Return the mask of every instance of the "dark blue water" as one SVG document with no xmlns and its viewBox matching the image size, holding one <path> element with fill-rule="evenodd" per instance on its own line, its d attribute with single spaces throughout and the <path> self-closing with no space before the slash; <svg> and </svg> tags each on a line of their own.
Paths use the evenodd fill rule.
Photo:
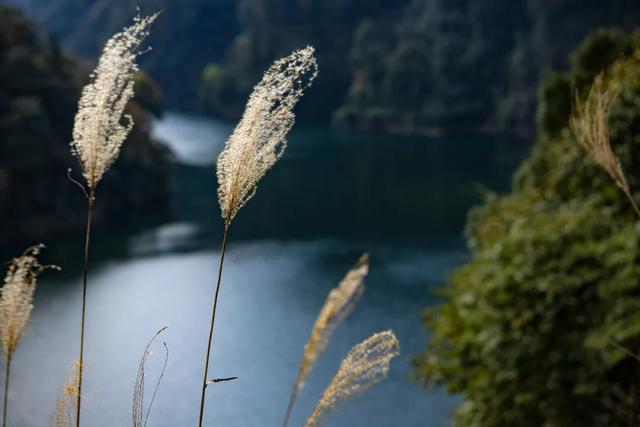
<svg viewBox="0 0 640 427">
<path fill-rule="evenodd" d="M 211 377 L 240 376 L 237 381 L 210 386 L 207 402 L 207 426 L 279 426 L 304 345 L 324 298 L 364 250 L 371 254 L 371 271 L 362 300 L 338 329 L 299 397 L 290 425 L 302 425 L 349 349 L 373 333 L 393 328 L 403 348 L 386 380 L 327 419 L 326 426 L 431 427 L 446 426 L 457 399 L 439 390 L 425 390 L 410 381 L 411 357 L 421 351 L 429 336 L 420 324 L 420 311 L 438 301 L 430 291 L 442 285 L 448 273 L 466 259 L 462 230 L 467 208 L 478 200 L 478 184 L 502 190 L 525 148 L 517 142 L 485 137 L 425 139 L 351 134 L 322 129 L 298 129 L 292 136 L 287 154 L 261 184 L 255 198 L 242 210 L 232 230 L 221 294 Z M 86 386 L 83 407 L 85 426 L 107 427 L 131 425 L 131 400 L 138 362 L 148 338 L 165 323 L 171 326 L 162 337 L 170 349 L 169 363 L 148 425 L 160 427 L 195 426 L 203 361 L 221 232 L 215 192 L 215 159 L 232 127 L 226 124 L 171 113 L 155 126 L 157 136 L 167 141 L 176 153 L 173 205 L 168 215 L 136 217 L 119 225 L 96 230 L 95 254 L 89 289 Z M 55 399 L 76 357 L 81 284 L 77 261 L 81 236 L 75 236 L 49 243 L 48 259 L 67 267 L 64 274 L 49 273 L 41 280 L 31 324 L 15 357 L 10 426 L 47 426 L 55 407 Z M 156 346 L 146 373 L 151 383 L 164 358 L 161 344 Z"/>
</svg>

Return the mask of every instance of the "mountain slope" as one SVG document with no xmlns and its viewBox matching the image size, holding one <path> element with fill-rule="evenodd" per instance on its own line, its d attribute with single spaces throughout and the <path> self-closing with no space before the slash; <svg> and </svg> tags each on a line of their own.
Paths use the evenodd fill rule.
<svg viewBox="0 0 640 427">
<path fill-rule="evenodd" d="M 296 48 L 312 44 L 318 49 L 320 73 L 316 86 L 301 105 L 301 117 L 333 122 L 339 126 L 410 133 L 430 131 L 533 131 L 538 82 L 551 71 L 568 68 L 567 57 L 581 39 L 595 28 L 610 26 L 628 29 L 640 21 L 640 2 L 633 0 L 494 0 L 199 0 L 147 0 L 140 2 L 143 13 L 163 9 L 163 15 L 154 28 L 151 43 L 160 54 L 144 56 L 143 65 L 159 83 L 171 104 L 183 108 L 194 108 L 199 97 L 205 109 L 212 114 L 232 118 L 238 118 L 250 89 L 269 63 Z M 25 8 L 66 47 L 85 55 L 94 55 L 108 35 L 131 20 L 138 2 L 130 0 L 11 0 Z"/>
</svg>

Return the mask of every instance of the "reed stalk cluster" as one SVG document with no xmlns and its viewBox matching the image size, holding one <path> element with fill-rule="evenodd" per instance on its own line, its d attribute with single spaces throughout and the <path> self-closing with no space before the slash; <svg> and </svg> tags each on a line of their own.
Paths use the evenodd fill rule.
<svg viewBox="0 0 640 427">
<path fill-rule="evenodd" d="M 84 248 L 82 284 L 82 307 L 80 321 L 79 356 L 71 374 L 59 395 L 51 424 L 56 427 L 81 426 L 82 395 L 87 307 L 87 297 L 92 221 L 97 186 L 106 172 L 116 160 L 123 144 L 133 126 L 132 118 L 124 113 L 134 93 L 133 75 L 138 69 L 137 58 L 144 51 L 141 47 L 158 14 L 135 18 L 134 23 L 109 39 L 88 84 L 83 89 L 74 123 L 71 150 L 81 166 L 84 184 L 69 176 L 87 198 L 87 215 Z M 259 181 L 282 156 L 287 145 L 286 138 L 295 121 L 294 109 L 318 74 L 314 48 L 306 47 L 274 62 L 251 93 L 243 115 L 217 160 L 217 194 L 224 225 L 223 236 L 212 308 L 200 395 L 199 426 L 203 425 L 207 386 L 233 380 L 238 377 L 209 378 L 209 366 L 211 361 L 217 308 L 230 226 L 239 211 L 254 196 Z M 320 400 L 306 425 L 317 425 L 341 402 L 364 391 L 387 374 L 391 359 L 398 354 L 399 345 L 392 332 L 383 332 L 372 336 L 352 349 L 342 363 L 338 372 Z M 7 427 L 7 408 L 11 362 L 33 307 L 33 297 L 38 275 L 48 267 L 40 264 L 37 258 L 42 245 L 30 248 L 10 263 L 4 285 L 0 290 L 0 339 L 6 359 L 6 371 L 3 416 L 3 427 Z M 318 316 L 304 349 L 284 421 L 286 426 L 297 396 L 317 360 L 328 344 L 334 329 L 344 320 L 364 291 L 364 282 L 369 270 L 369 261 L 366 253 L 329 294 Z M 168 347 L 164 342 L 164 363 L 151 395 L 145 399 L 145 366 L 156 338 L 165 330 L 165 326 L 153 336 L 146 346 L 140 360 L 132 398 L 132 427 L 146 427 L 169 358 Z"/>
<path fill-rule="evenodd" d="M 341 363 L 340 368 L 316 406 L 312 414 L 304 425 L 309 427 L 320 425 L 332 411 L 336 410 L 340 403 L 364 392 L 387 375 L 391 360 L 399 354 L 400 345 L 392 331 L 375 334 L 353 348 Z M 364 253 L 335 289 L 331 290 L 312 329 L 311 336 L 304 348 L 303 355 L 283 421 L 283 427 L 287 427 L 299 392 L 317 359 L 328 344 L 333 331 L 349 313 L 364 291 L 364 282 L 369 270 L 369 256 Z"/>
<path fill-rule="evenodd" d="M 364 291 L 364 281 L 369 270 L 368 254 L 364 254 L 347 274 L 337 287 L 330 292 L 324 304 L 312 329 L 310 338 L 304 348 L 302 359 L 295 381 L 283 423 L 284 427 L 288 425 L 289 419 L 298 394 L 317 359 L 326 346 L 335 328 L 344 320 Z"/>
</svg>

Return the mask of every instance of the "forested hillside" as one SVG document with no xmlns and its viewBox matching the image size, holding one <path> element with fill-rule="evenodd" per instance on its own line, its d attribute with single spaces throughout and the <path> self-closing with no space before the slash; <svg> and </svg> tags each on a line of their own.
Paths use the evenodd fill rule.
<svg viewBox="0 0 640 427">
<path fill-rule="evenodd" d="M 107 35 L 130 19 L 138 2 L 144 11 L 163 10 L 163 15 L 154 31 L 153 43 L 164 54 L 145 58 L 143 64 L 163 88 L 173 105 L 190 108 L 195 107 L 198 88 L 203 107 L 211 114 L 234 118 L 239 115 L 249 90 L 268 63 L 296 47 L 311 44 L 317 47 L 322 74 L 302 111 L 302 117 L 334 121 L 335 125 L 409 133 L 434 131 L 503 130 L 532 132 L 533 128 L 537 82 L 550 71 L 569 68 L 568 55 L 582 38 L 595 28 L 605 26 L 628 28 L 640 20 L 640 2 L 633 0 L 517 0 L 445 0 L 192 0 L 187 3 L 177 0 L 124 1 L 121 8 L 106 7 L 108 0 L 11 0 L 27 8 L 43 26 L 73 50 L 85 54 L 94 54 Z"/>
<path fill-rule="evenodd" d="M 210 61 L 219 60 L 237 32 L 236 0 L 141 0 L 0 0 L 0 4 L 4 2 L 13 4 L 23 9 L 68 50 L 83 57 L 96 58 L 106 40 L 115 32 L 127 25 L 136 14 L 138 7 L 143 15 L 161 10 L 162 18 L 158 19 L 149 38 L 149 44 L 163 54 L 145 56 L 140 59 L 144 69 L 151 74 L 161 87 L 164 95 L 173 103 L 183 108 L 195 108 L 196 92 L 203 67 Z"/>
<path fill-rule="evenodd" d="M 425 324 L 430 334 L 428 348 L 416 362 L 416 376 L 429 384 L 444 385 L 464 399 L 456 412 L 454 425 L 463 427 L 540 426 L 628 427 L 640 424 L 637 351 L 640 346 L 640 256 L 640 231 L 635 213 L 626 196 L 585 151 L 568 128 L 571 102 L 574 96 L 570 82 L 583 98 L 599 73 L 606 71 L 605 80 L 619 88 L 606 118 L 612 147 L 631 188 L 629 196 L 638 201 L 640 185 L 640 107 L 640 34 L 600 30 L 589 36 L 572 55 L 571 69 L 544 81 L 539 112 L 539 136 L 530 155 L 514 176 L 512 191 L 504 195 L 488 194 L 484 204 L 471 211 L 466 228 L 471 258 L 456 270 L 442 292 L 445 303 L 425 312 Z"/>
<path fill-rule="evenodd" d="M 67 168 L 73 167 L 76 178 L 81 177 L 76 159 L 71 156 L 69 144 L 80 91 L 87 80 L 91 66 L 65 54 L 55 45 L 43 39 L 19 10 L 0 5 L 0 232 L 7 241 L 15 236 L 34 238 L 59 230 L 80 226 L 84 220 L 86 202 L 78 188 L 67 179 Z M 136 83 L 137 97 L 127 108 L 136 125 L 123 148 L 121 159 L 101 185 L 100 191 L 110 202 L 98 206 L 98 220 L 118 210 L 162 204 L 168 195 L 167 171 L 169 155 L 165 148 L 150 138 L 149 111 L 160 112 L 156 91 L 149 79 L 140 73 Z"/>
</svg>

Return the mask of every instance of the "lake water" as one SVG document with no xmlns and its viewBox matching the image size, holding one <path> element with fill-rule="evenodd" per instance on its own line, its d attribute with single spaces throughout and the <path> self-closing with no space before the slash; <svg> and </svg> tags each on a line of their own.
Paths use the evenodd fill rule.
<svg viewBox="0 0 640 427">
<path fill-rule="evenodd" d="M 298 128 L 293 134 L 284 157 L 260 184 L 257 195 L 240 213 L 232 229 L 218 312 L 211 377 L 239 376 L 236 381 L 214 385 L 208 390 L 206 424 L 213 426 L 279 426 L 305 342 L 326 295 L 364 250 L 371 254 L 371 268 L 363 298 L 334 335 L 300 395 L 290 425 L 301 426 L 350 348 L 375 332 L 393 328 L 402 344 L 402 354 L 394 361 L 388 378 L 363 396 L 345 405 L 325 422 L 327 426 L 372 427 L 446 427 L 457 399 L 440 390 L 425 390 L 410 381 L 411 358 L 422 350 L 429 336 L 420 323 L 421 310 L 438 302 L 430 291 L 442 285 L 448 273 L 466 257 L 462 232 L 467 209 L 478 200 L 479 186 L 503 190 L 527 147 L 513 140 L 485 137 L 415 138 L 343 133 L 321 128 Z M 131 425 L 131 400 L 138 362 L 148 339 L 164 324 L 171 325 L 156 344 L 146 372 L 150 391 L 163 360 L 162 340 L 169 346 L 169 363 L 148 425 L 158 427 L 195 426 L 202 369 L 221 233 L 215 186 L 215 160 L 232 128 L 228 123 L 169 113 L 155 125 L 155 133 L 172 147 L 176 156 L 171 210 L 166 214 L 152 217 L 137 216 L 118 225 L 97 228 L 89 286 L 83 419 L 87 427 L 107 427 Z M 58 393 L 76 357 L 81 291 L 79 259 L 82 235 L 49 243 L 45 261 L 61 264 L 65 271 L 43 275 L 37 294 L 32 319 L 14 362 L 9 426 L 48 426 Z"/>
</svg>

